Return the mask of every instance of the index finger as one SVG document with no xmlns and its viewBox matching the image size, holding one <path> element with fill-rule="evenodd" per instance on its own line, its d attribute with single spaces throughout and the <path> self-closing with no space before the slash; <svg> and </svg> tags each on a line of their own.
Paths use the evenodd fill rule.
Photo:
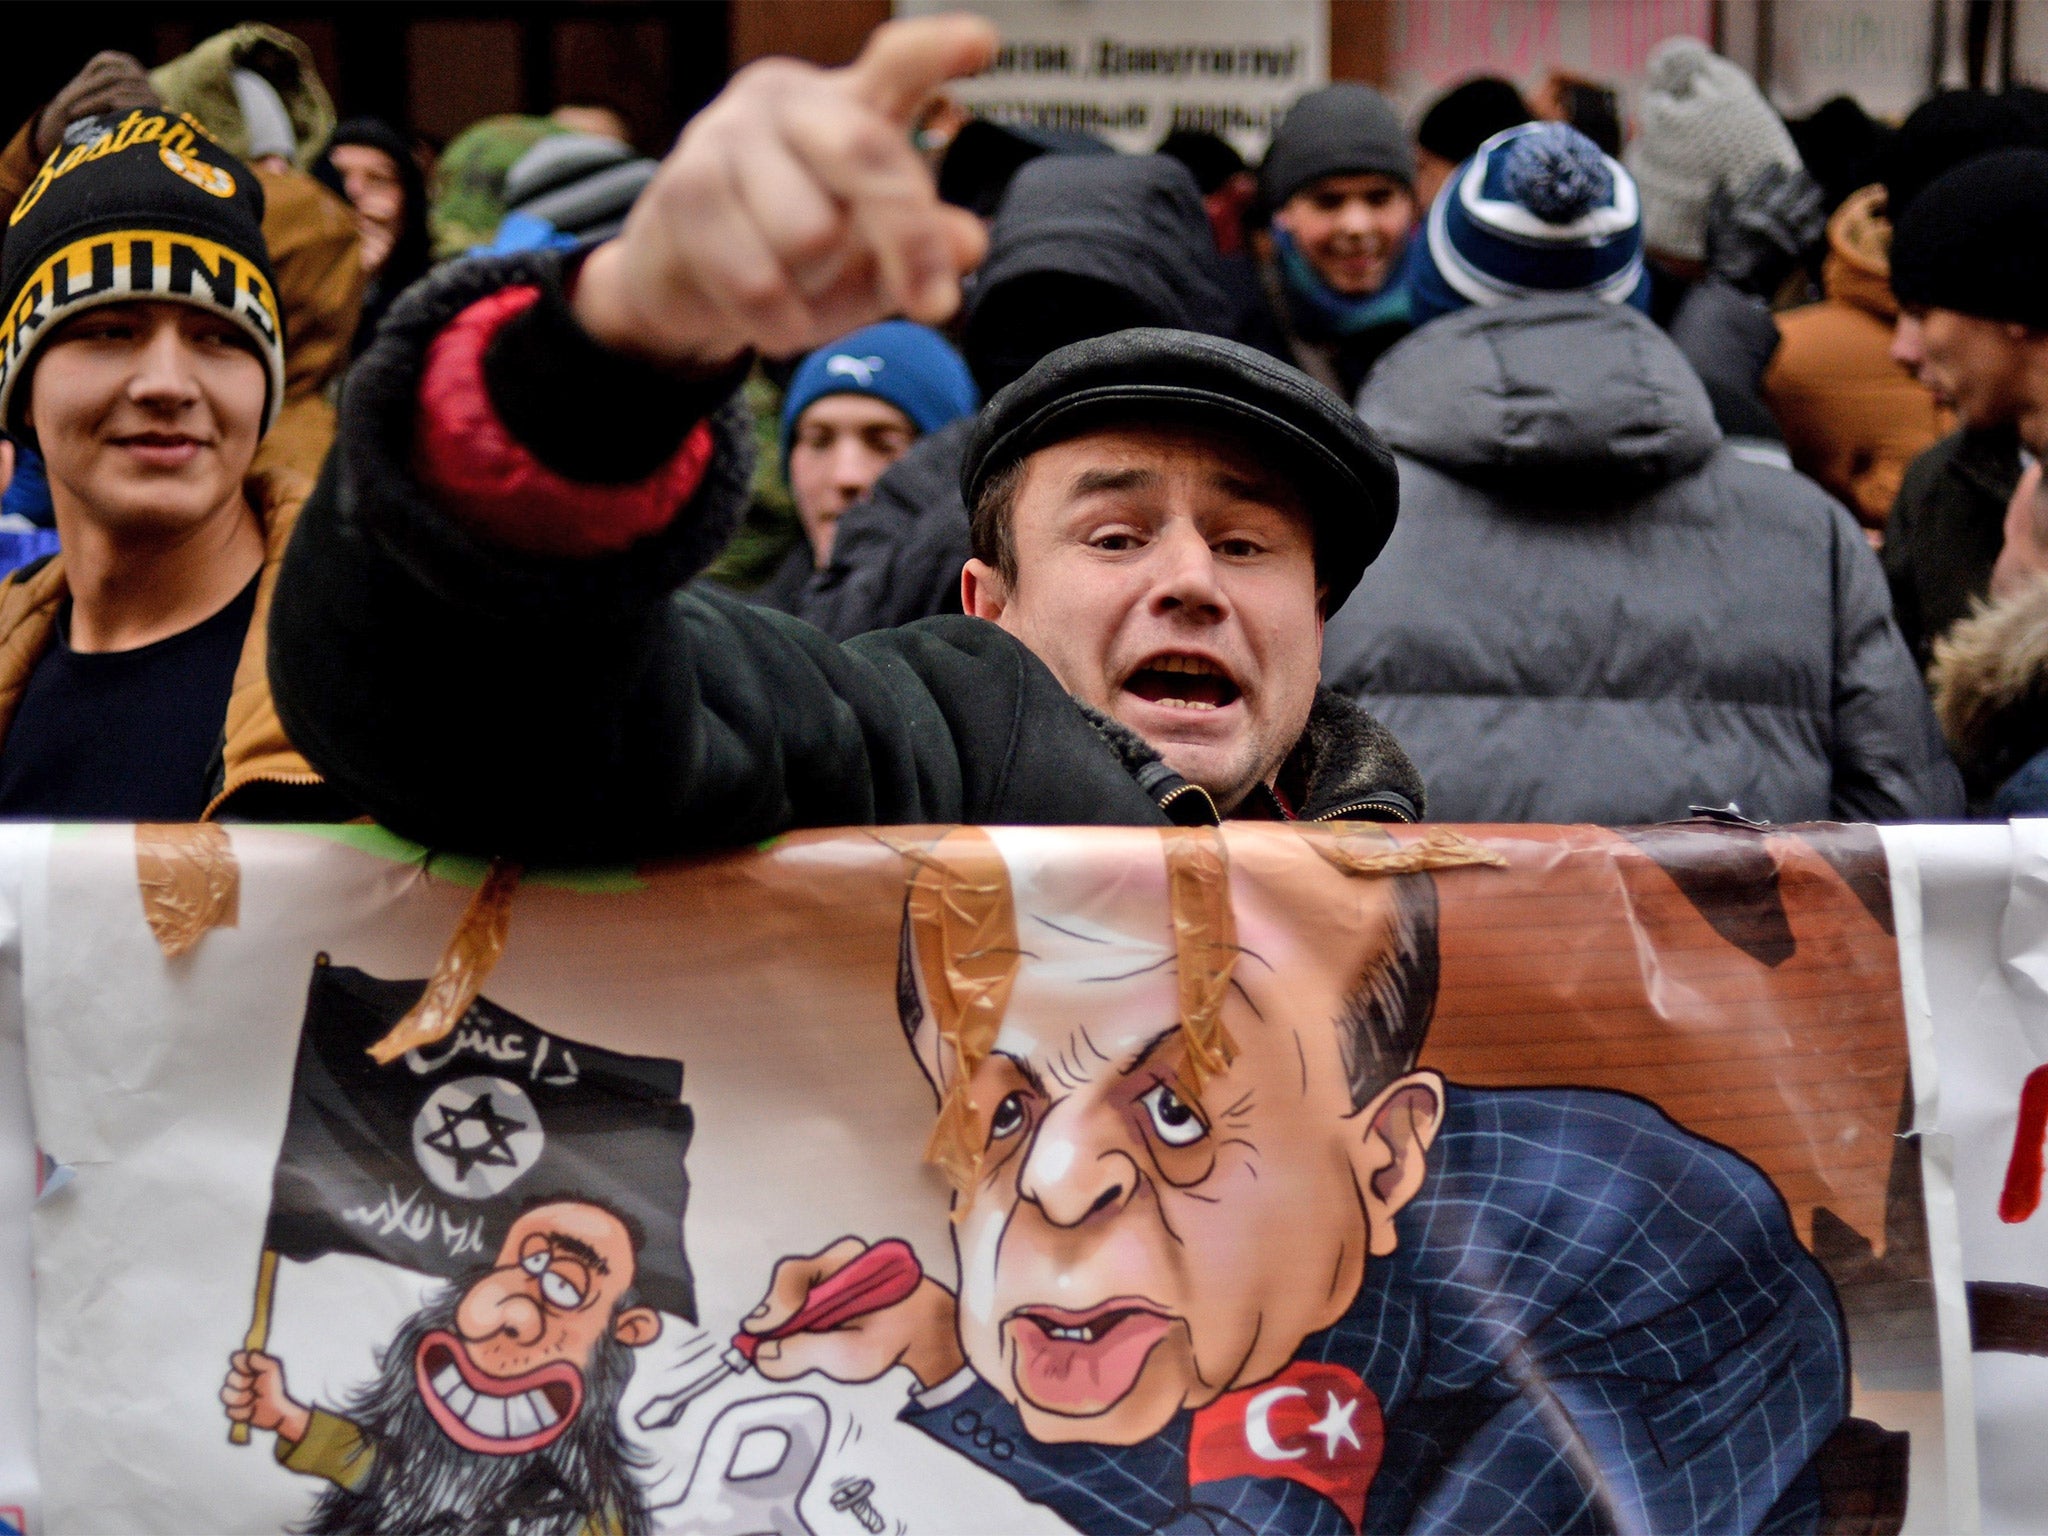
<svg viewBox="0 0 2048 1536">
<path fill-rule="evenodd" d="M 842 81 L 855 98 L 907 128 L 931 94 L 948 81 L 978 73 L 992 62 L 1000 35 L 992 23 L 977 15 L 955 13 L 885 22 L 872 33 L 858 58 L 841 72 Z"/>
</svg>

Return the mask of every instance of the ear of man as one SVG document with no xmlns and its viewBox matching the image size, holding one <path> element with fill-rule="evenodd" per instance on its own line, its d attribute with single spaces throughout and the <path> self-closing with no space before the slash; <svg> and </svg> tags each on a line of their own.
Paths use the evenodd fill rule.
<svg viewBox="0 0 2048 1536">
<path fill-rule="evenodd" d="M 615 1316 L 612 1328 L 614 1338 L 621 1344 L 631 1348 L 642 1347 L 655 1341 L 663 1330 L 660 1315 L 650 1307 L 636 1306 L 620 1310 Z"/>
<path fill-rule="evenodd" d="M 977 558 L 970 558 L 963 567 L 961 575 L 961 596 L 962 610 L 966 615 L 999 623 L 1009 603 L 1010 595 L 1008 587 L 997 570 Z"/>
<path fill-rule="evenodd" d="M 1445 1116 L 1445 1082 L 1438 1073 L 1422 1069 L 1399 1076 L 1344 1121 L 1349 1133 L 1347 1141 L 1361 1202 L 1367 1214 L 1369 1253 L 1377 1259 L 1393 1254 L 1397 1246 L 1394 1219 L 1419 1192 L 1427 1174 L 1427 1156 Z"/>
</svg>

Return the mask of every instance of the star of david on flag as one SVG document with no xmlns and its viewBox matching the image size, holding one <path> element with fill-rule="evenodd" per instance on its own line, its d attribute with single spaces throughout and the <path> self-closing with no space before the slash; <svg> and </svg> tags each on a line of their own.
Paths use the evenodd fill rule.
<svg viewBox="0 0 2048 1536">
<path fill-rule="evenodd" d="M 692 1111 L 681 1102 L 683 1068 L 673 1060 L 629 1056 L 564 1040 L 481 998 L 446 1039 L 380 1066 L 367 1052 L 421 996 L 424 981 L 380 979 L 321 959 L 311 978 L 285 1133 L 276 1166 L 265 1249 L 300 1262 L 337 1252 L 361 1254 L 429 1275 L 455 1278 L 495 1259 L 505 1231 L 527 1205 L 568 1196 L 603 1204 L 635 1224 L 644 1236 L 635 1286 L 647 1304 L 694 1323 L 694 1285 L 681 1230 L 689 1186 L 684 1163 L 693 1128 Z"/>
<path fill-rule="evenodd" d="M 1337 1505 L 1356 1533 L 1362 1529 L 1368 1489 L 1380 1465 L 1384 1447 L 1384 1424 L 1378 1399 L 1356 1373 L 1336 1364 L 1297 1361 L 1263 1383 L 1226 1393 L 1194 1414 L 1188 1453 L 1188 1470 L 1191 1486 L 1237 1477 L 1284 1478 L 1302 1484 Z"/>
</svg>

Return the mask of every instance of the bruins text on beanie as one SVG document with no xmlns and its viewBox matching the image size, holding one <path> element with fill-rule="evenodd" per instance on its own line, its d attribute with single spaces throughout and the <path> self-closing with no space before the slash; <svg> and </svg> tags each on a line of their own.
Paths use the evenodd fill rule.
<svg viewBox="0 0 2048 1536">
<path fill-rule="evenodd" d="M 190 304 L 224 316 L 246 333 L 269 375 L 265 431 L 281 409 L 284 389 L 284 340 L 262 219 L 265 199 L 254 173 L 220 147 L 191 117 L 139 111 L 74 124 L 15 205 L 0 252 L 0 428 L 19 433 L 36 350 L 65 320 L 92 307 L 144 300 Z"/>
<path fill-rule="evenodd" d="M 1915 197 L 1894 230 L 1890 252 L 1891 284 L 1898 301 L 1904 306 L 1940 308 L 2048 332 L 2048 283 L 2041 278 L 2048 256 L 2048 149 L 2007 149 L 1970 160 L 1938 177 Z"/>
<path fill-rule="evenodd" d="M 1304 95 L 1289 108 L 1274 136 L 1259 172 L 1260 196 L 1267 209 L 1276 209 L 1311 182 L 1331 175 L 1379 173 L 1411 186 L 1415 178 L 1414 153 L 1398 115 L 1386 97 L 1372 87 L 1354 82 L 1339 82 Z"/>
</svg>

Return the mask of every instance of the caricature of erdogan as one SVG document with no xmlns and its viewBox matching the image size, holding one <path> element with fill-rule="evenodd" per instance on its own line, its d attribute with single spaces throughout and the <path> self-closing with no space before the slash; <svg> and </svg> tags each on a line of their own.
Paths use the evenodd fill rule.
<svg viewBox="0 0 2048 1536">
<path fill-rule="evenodd" d="M 1234 963 L 1220 1013 L 1236 1054 L 1198 1071 L 1184 1009 L 1192 922 L 1167 860 L 1133 856 L 1129 839 L 1079 844 L 1055 831 L 956 829 L 918 859 L 903 929 L 898 1007 L 907 1038 L 942 1102 L 957 1106 L 956 1295 L 928 1279 L 910 1299 L 844 1328 L 761 1345 L 763 1374 L 867 1381 L 902 1363 L 918 1381 L 903 1418 L 1087 1532 L 1629 1531 L 1722 1533 L 1816 1529 L 1820 1512 L 1815 1454 L 1847 1412 L 1847 1348 L 1831 1284 L 1795 1238 L 1784 1203 L 1760 1171 L 1632 1097 L 1587 1089 L 1462 1089 L 1415 1065 L 1436 1003 L 1437 903 L 1432 875 L 1349 876 L 1311 856 L 1273 878 L 1231 882 Z M 865 1245 L 853 1239 L 778 1266 L 755 1331 L 769 1331 Z M 963 1081 L 961 997 L 1000 1022 Z M 1253 860 L 1280 858 L 1271 840 L 1245 844 Z"/>
</svg>

